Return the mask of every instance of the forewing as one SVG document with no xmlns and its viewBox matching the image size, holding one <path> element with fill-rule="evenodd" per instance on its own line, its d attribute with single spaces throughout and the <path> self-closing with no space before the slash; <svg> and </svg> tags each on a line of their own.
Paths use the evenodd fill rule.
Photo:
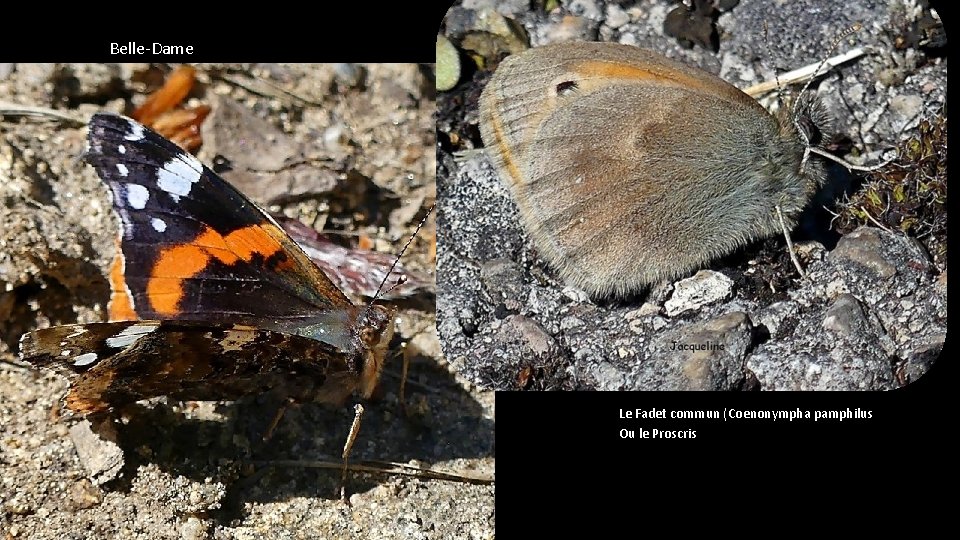
<svg viewBox="0 0 960 540">
<path fill-rule="evenodd" d="M 232 321 L 282 328 L 319 311 L 353 307 L 347 298 L 270 217 L 228 183 L 177 146 L 147 128 L 125 117 L 102 113 L 94 115 L 89 125 L 87 160 L 112 190 L 114 207 L 121 219 L 120 250 L 111 270 L 110 320 L 160 319 L 211 320 L 228 317 Z"/>
</svg>

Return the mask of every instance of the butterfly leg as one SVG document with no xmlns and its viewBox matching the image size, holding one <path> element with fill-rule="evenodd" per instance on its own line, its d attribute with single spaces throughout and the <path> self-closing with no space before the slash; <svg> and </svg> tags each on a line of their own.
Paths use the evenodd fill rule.
<svg viewBox="0 0 960 540">
<path fill-rule="evenodd" d="M 801 278 L 806 279 L 807 275 L 801 265 L 797 257 L 790 235 L 790 231 L 784 219 L 782 211 L 778 204 L 775 208 L 787 245 L 791 260 L 801 277 Z"/>
<path fill-rule="evenodd" d="M 405 397 L 405 390 L 408 374 L 410 362 L 410 357 L 414 354 L 411 347 L 404 347 L 402 355 L 403 358 L 399 392 L 398 398 L 401 412 L 405 418 L 407 415 L 407 411 Z"/>
<path fill-rule="evenodd" d="M 348 461 L 349 455 L 358 433 L 364 409 L 361 404 L 355 404 L 355 417 L 352 424 L 346 441 L 344 446 L 342 455 L 343 463 L 340 490 L 340 499 L 345 502 L 347 501 L 346 494 L 346 485 L 348 466 Z"/>
</svg>

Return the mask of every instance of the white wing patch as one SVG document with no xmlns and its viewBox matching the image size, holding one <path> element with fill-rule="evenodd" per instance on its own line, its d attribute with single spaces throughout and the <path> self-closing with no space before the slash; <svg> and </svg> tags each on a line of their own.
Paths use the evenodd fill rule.
<svg viewBox="0 0 960 540">
<path fill-rule="evenodd" d="M 126 328 L 114 337 L 108 338 L 105 342 L 108 347 L 115 348 L 126 348 L 143 336 L 155 331 L 158 327 L 157 325 L 134 325 Z"/>
<path fill-rule="evenodd" d="M 79 355 L 75 358 L 73 364 L 74 366 L 81 367 L 89 365 L 96 361 L 98 358 L 97 354 L 91 352 Z"/>
<path fill-rule="evenodd" d="M 189 194 L 193 183 L 199 182 L 203 169 L 201 163 L 188 154 L 182 154 L 167 162 L 158 172 L 157 184 L 159 188 L 173 195 L 181 196 L 185 196 Z"/>
<path fill-rule="evenodd" d="M 150 222 L 152 227 L 158 232 L 163 233 L 166 229 L 167 225 L 164 221 L 158 218 L 152 218 Z"/>
<path fill-rule="evenodd" d="M 130 132 L 124 136 L 125 139 L 131 141 L 138 141 L 143 139 L 144 135 L 143 126 L 137 123 L 127 121 Z"/>
<path fill-rule="evenodd" d="M 149 198 L 149 193 L 146 187 L 136 184 L 127 184 L 126 189 L 127 201 L 132 208 L 139 210 L 145 208 L 147 202 Z"/>
</svg>

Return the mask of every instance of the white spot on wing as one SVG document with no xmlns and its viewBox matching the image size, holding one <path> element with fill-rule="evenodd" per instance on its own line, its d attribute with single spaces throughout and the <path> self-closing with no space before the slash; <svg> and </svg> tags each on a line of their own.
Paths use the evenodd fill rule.
<svg viewBox="0 0 960 540">
<path fill-rule="evenodd" d="M 161 233 L 165 231 L 167 226 L 165 222 L 158 218 L 152 218 L 150 222 L 152 226 L 156 231 Z"/>
<path fill-rule="evenodd" d="M 105 342 L 108 347 L 115 348 L 124 348 L 129 346 L 143 336 L 152 332 L 159 328 L 155 325 L 133 325 L 125 329 L 115 336 L 107 339 Z"/>
<path fill-rule="evenodd" d="M 118 150 L 120 154 L 125 154 L 126 150 L 124 146 L 124 145 L 120 144 L 122 145 L 118 145 Z"/>
<path fill-rule="evenodd" d="M 63 350 L 61 353 L 61 356 L 70 356 L 72 353 L 72 351 L 68 349 L 67 350 Z M 63 343 L 62 341 L 61 343 Z"/>
<path fill-rule="evenodd" d="M 86 366 L 96 361 L 98 357 L 96 353 L 85 353 L 78 356 L 74 359 L 73 365 L 79 367 Z"/>
<path fill-rule="evenodd" d="M 180 196 L 185 196 L 189 194 L 193 183 L 196 183 L 201 177 L 202 166 L 199 161 L 187 154 L 182 154 L 167 162 L 158 172 L 157 184 L 159 188 L 169 193 Z"/>
<path fill-rule="evenodd" d="M 127 167 L 123 164 L 121 163 L 117 163 L 117 168 L 120 174 L 120 175 L 125 177 L 128 175 L 128 171 Z"/>
<path fill-rule="evenodd" d="M 130 206 L 135 209 L 144 209 L 149 198 L 149 192 L 144 186 L 136 184 L 128 184 L 126 187 L 127 200 Z"/>
<path fill-rule="evenodd" d="M 144 138 L 144 130 L 143 126 L 137 123 L 128 121 L 128 125 L 130 129 L 129 133 L 125 135 L 124 139 L 131 141 L 138 141 Z"/>
</svg>

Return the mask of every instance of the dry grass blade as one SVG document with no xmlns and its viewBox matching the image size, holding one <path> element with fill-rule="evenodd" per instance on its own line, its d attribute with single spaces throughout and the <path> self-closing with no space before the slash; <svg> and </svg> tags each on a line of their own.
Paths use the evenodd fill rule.
<svg viewBox="0 0 960 540">
<path fill-rule="evenodd" d="M 468 475 L 464 474 L 427 469 L 402 463 L 372 460 L 366 460 L 349 464 L 348 469 L 354 472 L 378 473 L 391 475 L 410 476 L 425 479 L 439 480 L 482 485 L 491 485 L 495 483 L 493 477 Z M 343 461 L 311 460 L 274 460 L 272 461 L 254 461 L 253 465 L 260 466 L 318 468 L 342 470 L 343 466 Z"/>
<path fill-rule="evenodd" d="M 828 58 L 824 61 L 814 63 L 776 76 L 780 80 L 767 81 L 754 85 L 743 90 L 747 94 L 755 99 L 779 88 L 803 82 L 820 75 L 839 65 L 850 61 L 866 54 L 867 50 L 861 46 L 843 54 Z"/>
</svg>

